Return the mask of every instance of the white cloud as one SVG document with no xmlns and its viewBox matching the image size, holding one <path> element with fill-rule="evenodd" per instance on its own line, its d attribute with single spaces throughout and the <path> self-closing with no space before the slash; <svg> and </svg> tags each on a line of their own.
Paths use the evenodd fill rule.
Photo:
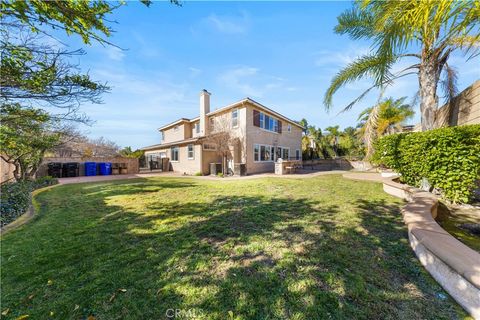
<svg viewBox="0 0 480 320">
<path fill-rule="evenodd" d="M 252 80 L 251 77 L 257 75 L 259 69 L 251 67 L 244 66 L 228 70 L 219 76 L 220 82 L 229 87 L 245 95 L 250 96 L 259 97 L 263 95 L 263 93 L 248 82 Z"/>
<path fill-rule="evenodd" d="M 320 67 L 343 67 L 349 64 L 361 56 L 368 54 L 371 50 L 367 47 L 350 46 L 350 48 L 332 51 L 328 50 L 324 50 L 314 53 L 315 58 L 314 61 L 315 66 Z"/>
<path fill-rule="evenodd" d="M 233 16 L 229 15 L 229 16 L 225 15 L 221 16 L 214 13 L 211 14 L 206 18 L 202 21 L 217 31 L 221 33 L 230 34 L 245 34 L 248 30 L 250 25 L 250 21 L 249 17 L 245 11 L 241 11 L 240 15 Z"/>
<path fill-rule="evenodd" d="M 105 47 L 104 51 L 110 60 L 121 61 L 125 58 L 124 50 L 121 49 L 113 46 L 108 45 L 110 46 Z"/>
<path fill-rule="evenodd" d="M 202 70 L 194 67 L 189 67 L 189 73 L 190 71 L 189 77 L 191 78 L 195 78 L 201 74 L 202 72 Z"/>
</svg>

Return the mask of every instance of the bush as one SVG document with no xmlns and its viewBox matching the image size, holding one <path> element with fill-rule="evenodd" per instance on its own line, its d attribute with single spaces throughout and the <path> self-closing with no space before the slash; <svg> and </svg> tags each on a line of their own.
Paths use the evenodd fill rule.
<svg viewBox="0 0 480 320">
<path fill-rule="evenodd" d="M 401 181 L 410 185 L 419 187 L 423 177 L 427 179 L 431 186 L 439 190 L 444 198 L 450 201 L 458 203 L 466 203 L 472 199 L 477 180 L 480 178 L 480 125 L 463 126 L 442 128 L 424 132 L 406 133 L 390 135 L 377 140 L 375 147 L 375 152 L 372 159 L 373 163 L 386 166 L 401 174 Z"/>
<path fill-rule="evenodd" d="M 30 194 L 33 190 L 52 185 L 53 185 L 59 182 L 56 178 L 48 177 L 43 177 L 33 181 L 25 181 L 5 183 L 1 185 L 0 196 L 0 226 L 3 226 L 13 221 L 26 212 L 30 204 Z"/>
</svg>

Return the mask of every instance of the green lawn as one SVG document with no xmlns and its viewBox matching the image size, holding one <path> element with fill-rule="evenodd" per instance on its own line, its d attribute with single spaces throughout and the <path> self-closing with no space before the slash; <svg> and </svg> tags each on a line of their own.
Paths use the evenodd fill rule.
<svg viewBox="0 0 480 320">
<path fill-rule="evenodd" d="M 466 315 L 423 269 L 408 245 L 407 233 L 400 214 L 401 201 L 384 193 L 380 184 L 345 180 L 339 174 L 308 179 L 265 179 L 226 181 L 211 181 L 181 178 L 155 178 L 101 183 L 60 186 L 40 194 L 37 199 L 41 205 L 40 215 L 23 227 L 5 235 L 1 240 L 2 311 L 9 309 L 6 319 L 28 314 L 31 319 L 83 319 L 91 315 L 99 319 L 165 319 L 168 309 L 181 309 L 183 316 L 196 315 L 198 319 L 318 319 L 328 318 L 387 319 L 443 319 L 462 318 Z"/>
</svg>

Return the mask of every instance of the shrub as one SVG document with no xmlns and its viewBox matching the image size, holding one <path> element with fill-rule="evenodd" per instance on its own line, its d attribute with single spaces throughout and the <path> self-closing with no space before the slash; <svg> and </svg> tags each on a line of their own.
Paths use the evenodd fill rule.
<svg viewBox="0 0 480 320">
<path fill-rule="evenodd" d="M 376 143 L 372 162 L 388 167 L 401 174 L 401 181 L 419 188 L 422 178 L 427 178 L 432 187 L 439 189 L 443 197 L 449 201 L 464 203 L 469 202 L 473 196 L 477 181 L 480 177 L 480 125 L 463 126 L 442 128 L 424 132 L 406 133 L 390 135 L 379 139 Z"/>
<path fill-rule="evenodd" d="M 37 189 L 58 183 L 57 178 L 47 177 L 43 177 L 33 181 L 25 181 L 5 183 L 1 185 L 0 196 L 0 226 L 3 226 L 13 221 L 26 212 L 30 204 L 30 194 L 33 190 Z"/>
<path fill-rule="evenodd" d="M 193 175 L 198 176 L 202 176 L 203 175 L 202 172 L 197 172 Z"/>
</svg>

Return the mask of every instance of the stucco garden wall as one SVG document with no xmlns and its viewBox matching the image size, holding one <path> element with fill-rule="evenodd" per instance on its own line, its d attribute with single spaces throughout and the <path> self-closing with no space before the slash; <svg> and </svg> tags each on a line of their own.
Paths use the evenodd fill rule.
<svg viewBox="0 0 480 320">
<path fill-rule="evenodd" d="M 452 236 L 439 225 L 435 220 L 437 213 L 438 199 L 433 195 L 418 189 L 395 182 L 391 177 L 383 180 L 384 192 L 410 201 L 402 210 L 403 217 L 408 229 L 408 233 L 410 244 L 421 263 L 443 288 L 468 312 L 476 319 L 480 319 L 480 254 L 474 250 L 468 247 Z"/>
</svg>

